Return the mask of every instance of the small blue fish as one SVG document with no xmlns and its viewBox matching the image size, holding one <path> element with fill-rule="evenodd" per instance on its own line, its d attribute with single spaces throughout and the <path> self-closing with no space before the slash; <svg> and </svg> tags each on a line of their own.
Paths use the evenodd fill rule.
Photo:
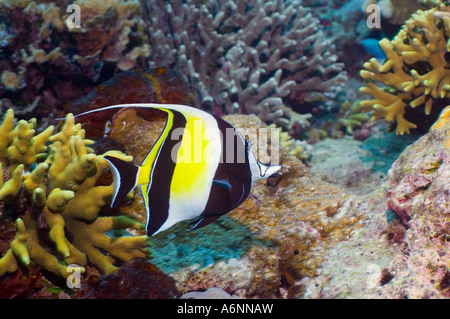
<svg viewBox="0 0 450 319">
<path fill-rule="evenodd" d="M 378 40 L 371 38 L 368 38 L 361 40 L 361 43 L 369 54 L 373 56 L 381 65 L 386 58 L 386 57 L 385 53 L 384 53 L 379 44 L 379 40 Z"/>
<path fill-rule="evenodd" d="M 147 214 L 147 235 L 152 236 L 183 220 L 198 219 L 193 229 L 205 226 L 237 207 L 248 197 L 251 187 L 255 181 L 269 177 L 277 173 L 281 167 L 277 165 L 270 166 L 257 161 L 249 144 L 233 126 L 220 118 L 199 109 L 183 105 L 137 103 L 116 105 L 97 109 L 77 115 L 78 116 L 115 108 L 151 108 L 161 110 L 169 115 L 163 131 L 140 167 L 111 156 L 105 156 L 113 173 L 114 183 L 113 197 L 111 206 L 116 207 L 136 186 L 140 186 L 145 203 Z"/>
</svg>

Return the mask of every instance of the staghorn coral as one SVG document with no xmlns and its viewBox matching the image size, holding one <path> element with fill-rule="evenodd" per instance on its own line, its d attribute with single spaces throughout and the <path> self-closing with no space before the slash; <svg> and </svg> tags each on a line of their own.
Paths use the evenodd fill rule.
<svg viewBox="0 0 450 319">
<path fill-rule="evenodd" d="M 51 136 L 54 128 L 50 127 L 35 136 L 36 120 L 20 121 L 14 127 L 14 115 L 12 110 L 8 110 L 0 129 L 0 157 L 4 174 L 9 180 L 3 183 L 3 178 L 0 184 L 1 219 L 5 223 L 14 219 L 17 230 L 15 238 L 11 241 L 10 248 L 0 260 L 0 276 L 7 272 L 14 272 L 20 264 L 28 265 L 32 262 L 49 271 L 66 278 L 71 273 L 66 266 L 74 264 L 83 272 L 88 260 L 104 273 L 114 272 L 117 268 L 114 264 L 117 260 L 125 261 L 133 257 L 145 257 L 143 250 L 146 244 L 146 236 L 118 237 L 106 234 L 111 230 L 128 228 L 143 229 L 144 225 L 124 215 L 110 216 L 98 216 L 102 207 L 109 204 L 113 189 L 112 184 L 103 185 L 100 179 L 108 165 L 102 156 L 111 155 L 130 162 L 133 158 L 118 151 L 109 151 L 102 155 L 96 155 L 90 147 L 93 141 L 84 138 L 85 133 L 80 124 L 75 124 L 73 116 L 69 114 L 59 132 Z M 48 238 L 42 237 L 43 233 L 48 233 Z M 50 142 L 48 147 L 43 144 Z"/>
<path fill-rule="evenodd" d="M 416 115 L 413 109 L 424 109 L 425 115 L 436 114 L 442 109 L 438 105 L 449 101 L 450 86 L 448 68 L 448 61 L 449 55 L 447 47 L 447 39 L 450 34 L 450 25 L 449 8 L 442 5 L 438 8 L 434 8 L 426 11 L 418 11 L 405 23 L 396 37 L 391 41 L 384 39 L 380 41 L 380 46 L 386 55 L 386 59 L 381 65 L 373 58 L 364 64 L 364 69 L 359 73 L 366 81 L 366 86 L 359 89 L 363 92 L 371 95 L 374 99 L 362 101 L 361 106 L 367 111 L 373 111 L 372 119 L 384 118 L 389 122 L 396 122 L 397 126 L 396 130 L 397 134 L 409 133 L 411 129 L 416 128 L 419 123 L 414 123 L 406 118 Z M 424 121 L 423 116 L 420 121 Z"/>
<path fill-rule="evenodd" d="M 70 101 L 91 91 L 98 81 L 103 81 L 109 78 L 114 72 L 128 70 L 136 66 L 144 67 L 144 59 L 151 53 L 144 30 L 140 4 L 137 0 L 129 1 L 121 0 L 93 1 L 77 0 L 72 3 L 80 8 L 81 21 L 80 28 L 69 28 L 67 21 L 73 12 L 66 12 L 68 3 L 60 0 L 48 1 L 12 1 L 0 0 L 0 102 L 8 108 L 15 108 L 16 114 L 33 112 L 33 116 L 45 116 L 61 108 Z M 34 107 L 22 109 L 27 105 Z"/>
<path fill-rule="evenodd" d="M 265 121 L 274 123 L 288 129 L 292 129 L 296 126 L 302 128 L 309 125 L 307 120 L 311 115 L 297 113 L 293 108 L 300 108 L 302 103 L 323 100 L 326 95 L 337 90 L 346 77 L 342 64 L 336 63 L 337 57 L 333 53 L 334 47 L 321 31 L 319 20 L 312 15 L 310 11 L 302 6 L 300 1 L 261 1 L 257 0 L 245 1 L 206 1 L 200 4 L 185 1 L 176 3 L 149 0 L 147 4 L 148 10 L 152 12 L 150 30 L 150 43 L 154 49 L 151 54 L 153 63 L 161 65 L 174 63 L 187 77 L 193 89 L 193 104 L 197 107 L 212 110 L 218 114 L 242 113 L 255 114 Z"/>
</svg>

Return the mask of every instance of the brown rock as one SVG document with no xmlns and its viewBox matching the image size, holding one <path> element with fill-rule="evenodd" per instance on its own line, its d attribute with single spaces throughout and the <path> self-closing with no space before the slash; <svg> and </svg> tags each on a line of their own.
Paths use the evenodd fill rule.
<svg viewBox="0 0 450 319">
<path fill-rule="evenodd" d="M 172 299 L 180 296 L 176 288 L 174 280 L 160 270 L 155 266 L 142 258 L 137 258 L 126 262 L 116 273 L 100 276 L 101 277 L 91 276 L 88 280 L 89 288 L 83 290 L 82 299 Z"/>
</svg>

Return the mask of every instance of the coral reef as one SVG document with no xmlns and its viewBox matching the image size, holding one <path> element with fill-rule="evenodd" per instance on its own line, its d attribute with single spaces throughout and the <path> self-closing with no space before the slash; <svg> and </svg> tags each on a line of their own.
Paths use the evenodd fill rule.
<svg viewBox="0 0 450 319">
<path fill-rule="evenodd" d="M 427 6 L 419 1 L 409 0 L 367 0 L 364 5 L 364 11 L 368 12 L 366 7 L 372 4 L 377 4 L 380 9 L 381 16 L 392 24 L 396 24 L 400 25 L 404 23 L 412 14 L 418 10 L 423 10 L 427 9 Z"/>
<path fill-rule="evenodd" d="M 72 29 L 74 39 L 77 44 L 77 54 L 73 57 L 77 61 L 89 60 L 97 55 L 101 55 L 101 61 L 117 63 L 117 69 L 124 71 L 129 70 L 135 66 L 136 60 L 140 57 L 147 57 L 150 53 L 150 48 L 146 41 L 147 40 L 142 30 L 144 26 L 143 22 L 140 18 L 140 12 L 141 10 L 139 1 L 123 1 L 119 0 L 95 1 L 77 0 L 72 3 L 78 5 L 83 13 L 83 22 L 80 29 L 76 28 Z"/>
<path fill-rule="evenodd" d="M 20 299 L 29 298 L 35 291 L 39 289 L 42 283 L 43 279 L 38 268 L 31 268 L 27 270 L 27 275 L 25 275 L 20 268 L 13 274 L 2 280 L 0 284 L 1 289 L 0 292 L 0 299 Z"/>
<path fill-rule="evenodd" d="M 307 141 L 302 141 L 297 139 L 293 139 L 289 133 L 284 131 L 279 127 L 278 128 L 275 124 L 271 124 L 267 127 L 270 129 L 279 130 L 279 144 L 281 149 L 290 155 L 296 156 L 303 161 L 307 161 L 310 157 L 313 147 L 306 142 Z"/>
<path fill-rule="evenodd" d="M 83 291 L 80 297 L 84 299 L 172 299 L 180 297 L 173 279 L 164 274 L 163 272 L 143 258 L 134 258 L 123 265 L 117 272 L 99 277 L 93 276 L 89 277 L 87 281 L 87 287 Z"/>
<path fill-rule="evenodd" d="M 450 250 L 448 244 L 450 225 L 448 218 L 449 211 L 448 204 L 449 198 L 448 177 L 450 173 L 450 138 L 448 134 L 449 124 L 446 117 L 446 123 L 433 128 L 429 133 L 407 148 L 399 159 L 394 163 L 389 174 L 389 185 L 386 190 L 387 204 L 390 210 L 396 213 L 398 219 L 405 228 L 404 247 L 410 251 L 407 258 L 400 261 L 400 256 L 392 262 L 389 269 L 391 273 L 395 274 L 391 287 L 384 292 L 393 295 L 406 295 L 416 298 L 427 296 L 443 296 L 450 297 L 448 290 L 448 277 L 450 273 L 450 266 L 447 261 Z M 413 272 L 417 276 L 404 278 L 406 271 Z M 420 291 L 411 288 L 419 286 L 424 286 Z M 405 288 L 405 284 L 411 285 L 410 289 Z"/>
<path fill-rule="evenodd" d="M 244 0 L 169 1 L 165 0 L 76 0 L 71 3 L 81 10 L 81 26 L 74 26 L 67 0 L 0 0 L 0 113 L 5 115 L 0 127 L 0 298 L 450 298 L 449 232 L 450 122 L 449 46 L 450 14 L 449 0 Z M 110 208 L 114 184 L 104 156 L 111 155 L 140 165 L 165 127 L 167 115 L 162 111 L 126 108 L 94 113 L 74 119 L 74 115 L 117 103 L 170 103 L 192 105 L 225 119 L 241 132 L 262 162 L 278 162 L 282 167 L 278 175 L 255 183 L 248 198 L 237 208 L 206 227 L 192 231 L 192 221 L 184 221 L 152 237 L 145 236 L 146 212 L 142 197 L 134 190 L 118 208 Z M 367 22 L 369 4 L 381 9 L 381 28 L 371 29 Z M 71 289 L 72 273 L 80 274 L 80 286 Z M 57 126 L 49 125 L 57 117 L 66 117 Z"/>
<path fill-rule="evenodd" d="M 450 171 L 449 161 L 450 145 L 448 107 L 435 126 L 426 134 L 405 149 L 389 170 L 387 181 L 380 186 L 377 191 L 360 198 L 355 205 L 345 207 L 341 213 L 362 212 L 361 218 L 366 226 L 362 229 L 353 230 L 350 238 L 339 243 L 325 254 L 326 261 L 318 272 L 320 275 L 307 284 L 305 297 L 319 298 L 449 298 L 448 281 L 450 270 L 448 262 L 449 251 L 448 238 L 449 231 L 448 182 Z"/>
<path fill-rule="evenodd" d="M 374 162 L 365 160 L 373 155 L 369 151 L 364 149 L 362 141 L 357 141 L 347 136 L 347 137 L 340 139 L 327 138 L 315 144 L 311 153 L 311 158 L 309 162 L 311 172 L 326 181 L 335 184 L 345 187 L 357 194 L 366 194 L 377 188 L 384 175 L 382 172 L 378 174 L 374 173 Z"/>
<path fill-rule="evenodd" d="M 150 44 L 154 49 L 150 56 L 155 65 L 174 64 L 186 75 L 193 90 L 193 104 L 197 107 L 210 110 L 217 114 L 243 113 L 256 115 L 267 122 L 271 122 L 288 129 L 300 129 L 308 125 L 309 114 L 301 114 L 301 104 L 305 102 L 317 102 L 331 96 L 339 90 L 346 77 L 342 64 L 337 63 L 330 40 L 325 37 L 320 27 L 320 23 L 300 1 L 263 1 L 255 0 L 242 2 L 230 1 L 207 1 L 200 5 L 189 2 L 170 3 L 166 1 L 150 1 L 146 3 L 147 10 L 152 13 L 150 29 Z"/>
<path fill-rule="evenodd" d="M 370 119 L 363 111 L 359 100 L 353 106 L 347 99 L 342 105 L 339 113 L 337 117 L 337 129 L 344 129 L 346 133 L 352 135 L 354 132 L 355 128 L 359 128 Z"/>
<path fill-rule="evenodd" d="M 346 135 L 350 135 L 359 140 L 362 140 L 371 134 L 368 122 L 370 118 L 363 109 L 359 100 L 357 100 L 352 104 L 347 98 L 344 102 L 340 103 L 338 111 L 327 111 L 323 116 L 318 116 L 317 124 L 314 125 L 312 129 L 307 130 L 305 134 L 311 137 L 314 135 L 320 134 L 324 137 L 341 138 Z"/>
<path fill-rule="evenodd" d="M 446 0 L 443 1 L 439 0 L 418 0 L 419 3 L 426 5 L 431 8 L 434 7 L 436 7 L 443 4 L 444 5 L 449 5 L 448 1 Z"/>
<path fill-rule="evenodd" d="M 181 296 L 181 299 L 232 299 L 232 295 L 231 297 L 227 292 L 222 289 L 214 287 L 210 287 L 212 288 L 209 288 L 205 291 L 200 291 L 196 292 L 192 291 L 185 294 Z"/>
<path fill-rule="evenodd" d="M 376 125 L 370 128 L 370 136 L 361 139 L 357 139 L 358 135 L 346 136 L 339 138 L 325 138 L 312 145 L 313 147 L 308 164 L 310 172 L 320 177 L 324 180 L 347 188 L 356 194 L 362 195 L 367 194 L 377 189 L 380 183 L 382 183 L 387 175 L 389 169 L 407 145 L 411 144 L 421 136 L 413 134 L 398 136 L 385 132 L 386 128 L 386 123 L 371 123 Z M 359 133 L 363 133 L 362 129 Z"/>
<path fill-rule="evenodd" d="M 384 118 L 389 122 L 396 122 L 396 134 L 402 134 L 409 133 L 411 129 L 418 128 L 418 125 L 428 128 L 437 115 L 449 101 L 450 84 L 448 80 L 448 58 L 447 39 L 449 35 L 449 27 L 448 7 L 443 5 L 426 11 L 418 11 L 406 22 L 396 37 L 391 41 L 384 39 L 380 41 L 380 45 L 387 59 L 381 64 L 373 58 L 368 62 L 364 64 L 364 69 L 359 73 L 367 81 L 366 86 L 361 88 L 361 92 L 369 94 L 374 98 L 371 100 L 364 100 L 361 104 L 364 109 L 373 112 L 372 119 Z M 428 121 L 423 113 L 429 116 Z"/>
<path fill-rule="evenodd" d="M 124 237 L 116 236 L 107 232 L 129 228 L 139 230 L 144 228 L 143 224 L 136 221 L 125 215 L 100 216 L 100 211 L 103 206 L 109 205 L 113 190 L 112 182 L 101 178 L 108 165 L 102 156 L 112 155 L 131 162 L 132 157 L 113 150 L 97 156 L 89 146 L 94 142 L 86 138 L 80 124 L 75 124 L 73 116 L 69 114 L 59 132 L 52 135 L 54 128 L 51 126 L 36 135 L 36 120 L 20 121 L 14 126 L 14 113 L 9 109 L 0 128 L 1 141 L 0 150 L 0 158 L 3 171 L 0 190 L 2 231 L 9 234 L 8 227 L 15 219 L 16 233 L 15 238 L 11 238 L 10 246 L 0 260 L 0 276 L 8 272 L 14 272 L 19 265 L 35 264 L 62 277 L 66 277 L 74 271 L 68 271 L 68 265 L 75 265 L 82 272 L 88 261 L 97 267 L 101 272 L 108 273 L 114 272 L 118 267 L 114 264 L 119 260 L 125 261 L 133 257 L 145 257 L 144 249 L 146 244 L 146 235 Z M 2 235 L 2 241 L 9 238 Z"/>
<path fill-rule="evenodd" d="M 92 1 L 78 0 L 71 3 L 79 7 L 82 16 L 80 28 L 70 28 L 67 23 L 71 11 L 67 12 L 67 2 L 54 0 L 54 2 L 24 0 L 26 1 L 0 1 L 0 97 L 5 109 L 9 107 L 14 109 L 17 115 L 31 114 L 35 117 L 45 116 L 63 107 L 66 103 L 87 93 L 100 81 L 108 79 L 114 72 L 128 70 L 137 66 L 144 66 L 144 60 L 150 53 L 150 47 L 143 29 L 144 23 L 140 16 L 140 1 L 109 0 L 105 1 Z"/>
</svg>

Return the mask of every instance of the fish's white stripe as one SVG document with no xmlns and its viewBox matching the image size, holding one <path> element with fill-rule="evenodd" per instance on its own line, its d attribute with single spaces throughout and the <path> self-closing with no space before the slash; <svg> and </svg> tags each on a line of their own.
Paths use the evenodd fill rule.
<svg viewBox="0 0 450 319">
<path fill-rule="evenodd" d="M 150 211 L 148 207 L 148 184 L 144 184 L 140 186 L 140 191 L 141 189 L 142 196 L 144 200 L 144 204 L 146 209 L 146 218 L 147 216 L 146 225 L 146 229 L 147 229 L 149 221 L 150 213 Z M 145 187 L 145 191 L 144 193 L 144 189 Z"/>
<path fill-rule="evenodd" d="M 121 184 L 121 178 L 118 170 L 111 162 L 107 160 L 110 164 L 111 165 L 109 165 L 113 173 L 114 178 L 113 179 L 113 192 L 114 192 L 111 203 L 111 207 L 113 207 L 113 203 L 114 203 L 116 198 L 118 194 L 119 189 Z"/>
</svg>

